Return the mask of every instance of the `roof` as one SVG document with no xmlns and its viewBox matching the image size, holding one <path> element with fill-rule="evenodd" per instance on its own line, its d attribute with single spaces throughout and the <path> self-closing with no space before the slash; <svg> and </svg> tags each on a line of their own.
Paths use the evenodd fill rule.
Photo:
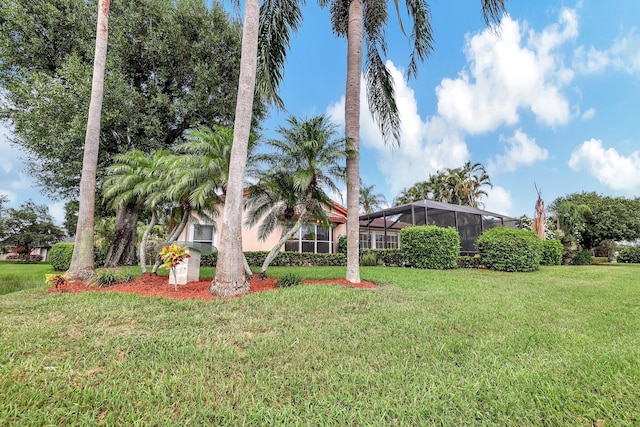
<svg viewBox="0 0 640 427">
<path fill-rule="evenodd" d="M 425 199 L 415 202 L 385 209 L 369 214 L 363 214 L 358 218 L 362 221 L 369 221 L 376 218 L 380 218 L 395 215 L 401 213 L 411 212 L 411 208 L 432 209 L 460 212 L 472 214 L 502 218 L 508 220 L 517 220 L 517 218 L 510 217 L 499 213 L 492 212 L 469 206 L 452 204 Z"/>
</svg>

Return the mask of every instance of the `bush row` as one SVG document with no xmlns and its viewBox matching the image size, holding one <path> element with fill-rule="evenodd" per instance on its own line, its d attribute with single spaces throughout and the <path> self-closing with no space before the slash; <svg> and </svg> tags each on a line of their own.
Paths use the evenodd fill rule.
<svg viewBox="0 0 640 427">
<path fill-rule="evenodd" d="M 626 246 L 621 248 L 618 254 L 617 258 L 617 262 L 624 263 L 640 263 L 640 246 Z"/>
<path fill-rule="evenodd" d="M 318 253 L 280 252 L 270 264 L 272 266 L 346 266 L 346 255 L 341 253 L 336 254 Z M 261 266 L 269 252 L 267 251 L 253 251 L 244 253 L 248 263 L 252 266 Z M 217 260 L 217 253 L 201 256 L 201 266 L 208 267 L 215 267 Z"/>
</svg>

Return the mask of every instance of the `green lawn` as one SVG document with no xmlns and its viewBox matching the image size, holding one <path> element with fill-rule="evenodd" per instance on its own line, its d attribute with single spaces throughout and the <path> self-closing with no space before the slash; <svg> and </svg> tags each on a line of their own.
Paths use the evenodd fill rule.
<svg viewBox="0 0 640 427">
<path fill-rule="evenodd" d="M 0 295 L 0 425 L 176 425 L 447 426 L 488 425 L 513 426 L 638 426 L 640 419 L 640 265 L 614 265 L 541 268 L 539 272 L 514 274 L 477 270 L 431 271 L 363 266 L 361 278 L 381 283 L 377 290 L 359 290 L 338 286 L 306 285 L 213 302 L 181 301 L 109 293 L 47 294 L 44 287 Z M 271 268 L 272 276 L 296 272 L 304 278 L 343 277 L 345 268 Z"/>
</svg>

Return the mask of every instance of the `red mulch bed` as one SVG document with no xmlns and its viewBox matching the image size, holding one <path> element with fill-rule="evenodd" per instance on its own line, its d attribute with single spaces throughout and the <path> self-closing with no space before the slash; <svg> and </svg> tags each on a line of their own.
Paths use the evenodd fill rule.
<svg viewBox="0 0 640 427">
<path fill-rule="evenodd" d="M 50 288 L 47 292 L 80 292 L 91 291 L 110 292 L 133 293 L 145 296 L 160 296 L 177 300 L 197 299 L 202 300 L 213 300 L 218 299 L 208 291 L 211 284 L 211 279 L 203 280 L 182 285 L 178 285 L 178 290 L 174 291 L 174 285 L 168 284 L 168 276 L 150 275 L 139 276 L 131 281 L 107 287 L 90 286 L 84 282 L 68 282 L 56 288 Z M 353 284 L 344 279 L 329 279 L 327 280 L 303 280 L 302 284 L 334 284 L 347 286 L 355 288 L 377 288 L 376 284 L 366 281 L 362 281 L 358 284 Z M 269 291 L 278 289 L 276 283 L 278 278 L 271 278 L 261 279 L 257 274 L 250 282 L 251 293 Z"/>
</svg>

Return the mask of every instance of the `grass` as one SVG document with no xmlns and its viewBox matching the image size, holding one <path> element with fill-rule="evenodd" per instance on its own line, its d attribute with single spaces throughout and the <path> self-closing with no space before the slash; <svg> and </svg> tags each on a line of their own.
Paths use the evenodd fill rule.
<svg viewBox="0 0 640 427">
<path fill-rule="evenodd" d="M 457 426 L 462 425 L 629 426 L 640 425 L 640 295 L 637 281 L 640 265 L 546 267 L 535 273 L 510 274 L 479 270 L 430 271 L 376 267 L 361 267 L 362 278 L 382 284 L 377 290 L 359 290 L 338 286 L 312 285 L 295 287 L 213 302 L 175 301 L 124 294 L 47 294 L 40 288 L 0 296 L 0 425 L 407 425 Z M 278 268 L 269 269 L 272 276 L 295 273 L 304 279 L 344 277 L 344 268 Z"/>
<path fill-rule="evenodd" d="M 2 260 L 0 263 L 0 295 L 2 295 L 17 291 L 45 285 L 45 274 L 50 274 L 55 272 L 49 263 L 35 263 L 25 264 L 18 261 L 8 261 Z"/>
</svg>

